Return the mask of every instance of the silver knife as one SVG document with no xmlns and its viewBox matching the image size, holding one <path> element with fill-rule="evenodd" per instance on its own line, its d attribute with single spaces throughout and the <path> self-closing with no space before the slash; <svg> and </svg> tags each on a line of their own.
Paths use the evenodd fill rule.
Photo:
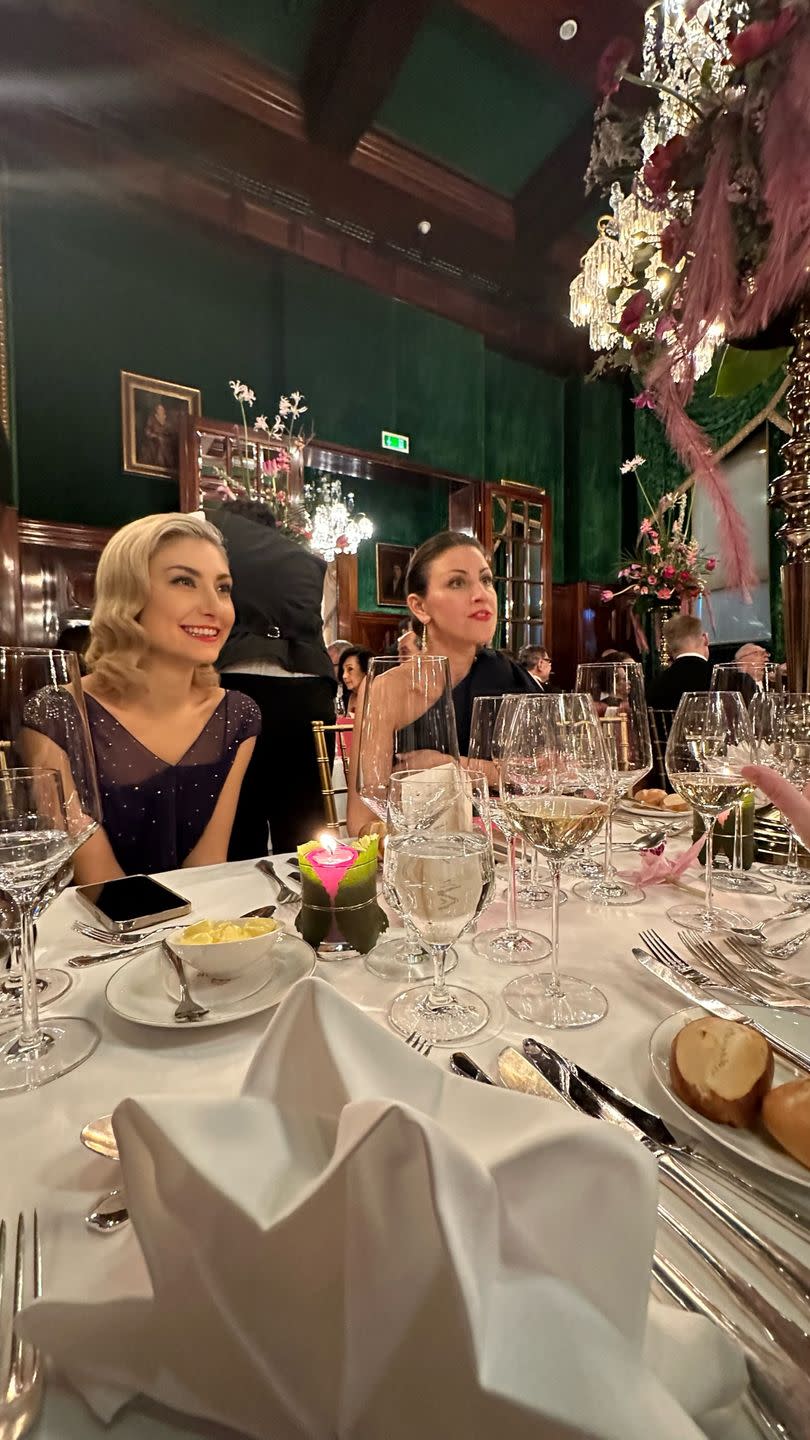
<svg viewBox="0 0 810 1440">
<path fill-rule="evenodd" d="M 640 1142 L 656 1156 L 662 1179 L 704 1215 L 709 1215 L 720 1224 L 736 1246 L 750 1253 L 761 1268 L 767 1266 L 769 1275 L 793 1297 L 799 1296 L 805 1307 L 810 1301 L 810 1270 L 778 1244 L 764 1239 L 718 1195 L 695 1179 L 681 1162 L 650 1138 L 615 1106 L 600 1097 L 573 1072 L 565 1057 L 538 1041 L 531 1039 L 523 1041 L 523 1052 L 571 1106 L 584 1114 L 613 1123 Z M 810 1337 L 784 1321 L 779 1338 L 788 1351 L 805 1367 L 810 1368 Z M 774 1324 L 779 1324 L 778 1312 L 769 1306 L 769 1321 Z"/>
<path fill-rule="evenodd" d="M 715 997 L 711 990 L 705 989 L 677 974 L 644 950 L 634 946 L 632 953 L 646 969 L 692 1003 L 712 1014 L 724 1019 L 742 1024 L 756 1031 L 766 1039 L 776 1053 L 800 1070 L 810 1074 L 810 1056 L 776 1035 L 767 1027 Z"/>
</svg>

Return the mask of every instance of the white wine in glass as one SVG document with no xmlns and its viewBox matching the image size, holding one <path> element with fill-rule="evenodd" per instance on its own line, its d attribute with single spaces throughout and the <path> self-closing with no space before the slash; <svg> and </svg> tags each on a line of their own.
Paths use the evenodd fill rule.
<svg viewBox="0 0 810 1440">
<path fill-rule="evenodd" d="M 771 676 L 767 673 L 780 671 L 781 667 L 763 664 L 756 658 L 752 664 L 743 668 L 737 664 L 718 664 L 713 667 L 711 685 L 712 690 L 737 692 L 741 694 L 751 716 L 759 699 L 784 688 L 775 675 Z M 754 791 L 747 786 L 733 810 L 735 819 L 731 869 L 721 871 L 713 876 L 713 887 L 718 890 L 740 894 L 766 895 L 775 893 L 776 888 L 772 881 L 746 871 L 743 862 L 743 843 L 744 809 L 746 801 L 753 801 Z"/>
</svg>

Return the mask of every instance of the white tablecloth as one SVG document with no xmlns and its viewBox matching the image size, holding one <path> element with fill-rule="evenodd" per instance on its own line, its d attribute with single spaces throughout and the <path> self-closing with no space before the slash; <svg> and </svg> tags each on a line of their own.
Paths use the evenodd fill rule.
<svg viewBox="0 0 810 1440">
<path fill-rule="evenodd" d="M 91 1060 L 38 1092 L 0 1098 L 0 1215 L 12 1218 L 21 1207 L 39 1206 L 47 1275 L 91 1299 L 114 1255 L 119 1238 L 88 1233 L 82 1218 L 95 1200 L 117 1183 L 118 1166 L 86 1151 L 78 1140 L 83 1124 L 112 1110 L 125 1096 L 164 1093 L 237 1093 L 260 1036 L 274 1012 L 206 1031 L 145 1029 L 118 1018 L 105 1003 L 105 987 L 118 961 L 87 970 L 71 970 L 73 989 L 53 1007 L 54 1013 L 85 1015 L 97 1023 L 103 1038 Z M 551 1033 L 551 1042 L 601 1076 L 684 1126 L 680 1112 L 661 1094 L 647 1060 L 650 1035 L 661 1020 L 680 1007 L 674 995 L 644 972 L 630 954 L 640 929 L 651 925 L 676 938 L 663 913 L 683 892 L 662 885 L 651 889 L 643 906 L 591 908 L 573 896 L 562 910 L 562 966 L 597 983 L 609 999 L 609 1012 L 602 1022 L 585 1030 Z M 213 1428 L 179 1423 L 144 1407 L 126 1411 L 107 1432 L 92 1418 L 80 1400 L 52 1384 L 38 1440 L 91 1440 L 105 1432 L 117 1440 L 219 1435 Z M 196 912 L 214 917 L 238 914 L 273 899 L 274 887 L 249 861 L 233 865 L 181 871 L 165 877 L 192 901 Z M 493 1072 L 499 1049 L 539 1030 L 516 1021 L 500 1002 L 499 991 L 520 968 L 493 965 L 462 944 L 457 976 L 488 997 L 493 1011 L 492 1024 L 462 1047 Z M 385 1025 L 387 1007 L 397 988 L 369 974 L 361 959 L 320 961 L 316 971 Z M 38 959 L 42 965 L 56 965 L 68 955 L 92 948 L 70 929 L 73 921 L 87 916 L 72 892 L 64 892 L 40 921 Z M 725 1419 L 721 1432 L 735 1440 L 749 1440 L 755 1431 L 738 1411 Z M 668 1242 L 663 1247 L 708 1290 L 707 1272 Z M 726 1248 L 716 1232 L 706 1230 L 714 1249 L 745 1271 L 743 1258 Z M 810 1264 L 810 1249 L 783 1230 L 779 1240 Z M 548 910 L 521 911 L 522 921 L 547 931 Z M 483 918 L 486 929 L 503 922 L 503 907 L 496 903 Z M 734 898 L 736 908 L 753 916 L 765 912 L 764 905 Z M 429 1062 L 447 1066 L 449 1050 L 435 1048 Z M 810 1192 L 791 1189 L 791 1196 L 807 1206 Z M 698 1229 L 693 1212 L 684 1212 L 692 1229 Z M 768 1292 L 782 1308 L 789 1309 L 777 1292 Z M 758 1212 L 748 1212 L 758 1226 L 764 1227 Z M 801 970 L 801 955 L 792 964 Z"/>
</svg>

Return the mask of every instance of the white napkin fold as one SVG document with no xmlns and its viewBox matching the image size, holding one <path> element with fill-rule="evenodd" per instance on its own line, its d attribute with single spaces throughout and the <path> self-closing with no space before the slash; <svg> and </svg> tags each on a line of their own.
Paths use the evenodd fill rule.
<svg viewBox="0 0 810 1440">
<path fill-rule="evenodd" d="M 94 1303 L 46 1298 L 25 1310 L 21 1323 L 107 1420 L 136 1392 L 264 1440 L 414 1440 L 414 1436 L 500 1439 L 693 1440 L 700 1433 L 680 1402 L 706 1412 L 735 1398 L 746 1381 L 740 1356 L 713 1327 L 695 1317 L 677 1317 L 677 1345 L 664 1342 L 659 1305 L 647 1316 L 657 1183 L 652 1159 L 623 1134 L 527 1096 L 473 1085 L 425 1061 L 319 979 L 306 979 L 287 996 L 260 1046 L 240 1098 L 126 1100 L 113 1116 L 132 1219 L 130 1289 L 121 1297 L 121 1250 L 115 1260 L 117 1298 Z"/>
</svg>

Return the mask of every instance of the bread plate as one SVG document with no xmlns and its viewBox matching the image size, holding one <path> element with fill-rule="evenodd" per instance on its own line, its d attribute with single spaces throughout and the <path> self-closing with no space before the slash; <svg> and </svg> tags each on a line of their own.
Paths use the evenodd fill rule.
<svg viewBox="0 0 810 1440">
<path fill-rule="evenodd" d="M 669 1059 L 672 1041 L 676 1033 L 690 1021 L 705 1016 L 705 1010 L 690 1006 L 670 1016 L 659 1025 L 651 1036 L 649 1051 L 653 1075 L 670 1100 L 693 1127 L 707 1135 L 719 1145 L 773 1175 L 810 1189 L 810 1171 L 781 1148 L 767 1133 L 761 1125 L 751 1130 L 737 1129 L 710 1121 L 687 1105 L 671 1088 Z M 810 1016 L 740 1004 L 738 1008 L 746 1014 L 768 1026 L 777 1037 L 783 1037 L 797 1047 L 810 1051 Z M 797 1077 L 798 1073 L 776 1056 L 773 1086 L 782 1084 Z"/>
<path fill-rule="evenodd" d="M 662 806 L 651 806 L 638 803 L 628 798 L 622 800 L 617 808 L 617 817 L 622 811 L 635 817 L 643 817 L 651 822 L 651 828 L 660 824 L 691 824 L 693 813 L 691 809 L 679 811 L 675 810 L 670 810 Z"/>
</svg>

